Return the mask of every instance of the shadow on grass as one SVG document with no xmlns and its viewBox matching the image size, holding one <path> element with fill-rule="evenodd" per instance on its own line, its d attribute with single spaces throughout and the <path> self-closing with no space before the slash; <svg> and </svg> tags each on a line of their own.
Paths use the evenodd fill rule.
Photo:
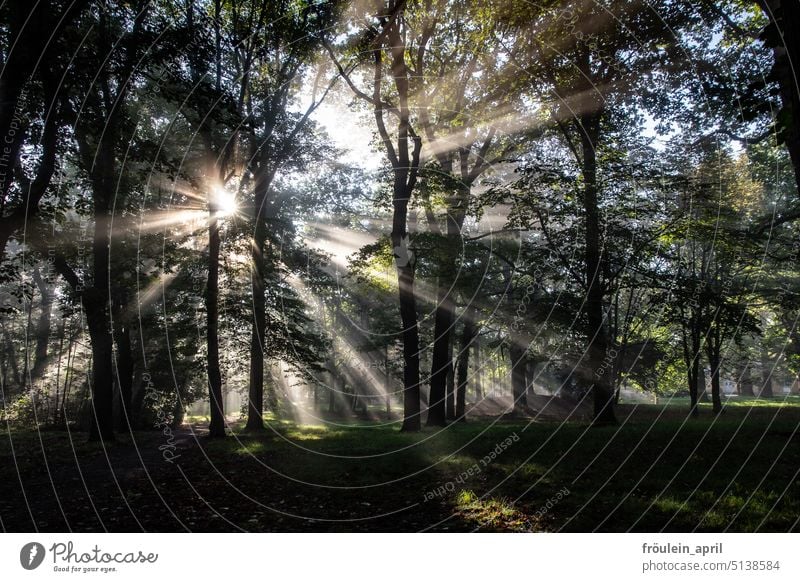
<svg viewBox="0 0 800 582">
<path fill-rule="evenodd" d="M 229 438 L 215 441 L 198 438 L 186 427 L 179 433 L 171 462 L 164 456 L 168 443 L 160 432 L 135 433 L 133 443 L 123 438 L 107 448 L 76 438 L 74 449 L 64 433 L 42 433 L 47 466 L 37 432 L 21 430 L 13 432 L 14 455 L 7 439 L 0 446 L 5 477 L 0 494 L 0 514 L 5 530 L 16 531 L 47 530 L 112 531 L 408 531 L 431 530 L 466 531 L 785 531 L 796 529 L 800 506 L 798 427 L 800 411 L 797 407 L 730 407 L 725 416 L 686 420 L 685 411 L 657 406 L 620 406 L 621 427 L 588 428 L 588 423 L 468 422 L 414 434 L 400 433 L 395 427 L 355 421 L 335 426 L 299 426 L 292 422 L 271 420 L 263 434 L 244 433 L 238 424 Z"/>
</svg>

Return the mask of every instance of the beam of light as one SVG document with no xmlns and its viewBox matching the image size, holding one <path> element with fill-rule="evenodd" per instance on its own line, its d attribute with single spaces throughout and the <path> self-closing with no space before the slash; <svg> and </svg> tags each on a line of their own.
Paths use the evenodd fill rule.
<svg viewBox="0 0 800 582">
<path fill-rule="evenodd" d="M 140 314 L 142 310 L 148 308 L 156 300 L 163 297 L 166 290 L 177 277 L 177 273 L 163 273 L 149 283 L 145 288 L 137 290 L 138 302 L 138 313 Z M 133 311 L 134 307 L 132 305 L 129 309 Z"/>
<path fill-rule="evenodd" d="M 149 213 L 141 220 L 137 230 L 142 233 L 152 233 L 164 230 L 172 227 L 179 226 L 180 233 L 188 235 L 207 227 L 208 223 L 208 219 L 207 214 L 204 210 L 192 208 L 178 209 Z M 118 230 L 124 234 L 123 228 Z"/>
</svg>

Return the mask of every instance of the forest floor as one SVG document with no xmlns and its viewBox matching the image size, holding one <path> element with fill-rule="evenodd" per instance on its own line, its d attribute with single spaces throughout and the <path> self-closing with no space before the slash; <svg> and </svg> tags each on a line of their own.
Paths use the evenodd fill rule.
<svg viewBox="0 0 800 582">
<path fill-rule="evenodd" d="M 670 404 L 618 406 L 619 427 L 591 427 L 587 421 L 560 422 L 547 420 L 483 418 L 413 434 L 399 433 L 396 425 L 350 420 L 324 426 L 300 426 L 290 421 L 271 421 L 262 435 L 246 434 L 235 424 L 230 439 L 206 440 L 202 424 L 189 424 L 170 434 L 149 430 L 121 436 L 112 444 L 86 443 L 86 434 L 9 428 L 0 439 L 0 527 L 6 531 L 690 531 L 798 531 L 800 511 L 800 404 L 783 400 L 742 400 L 731 402 L 717 418 L 705 404 L 698 419 L 687 419 L 685 408 Z"/>
</svg>

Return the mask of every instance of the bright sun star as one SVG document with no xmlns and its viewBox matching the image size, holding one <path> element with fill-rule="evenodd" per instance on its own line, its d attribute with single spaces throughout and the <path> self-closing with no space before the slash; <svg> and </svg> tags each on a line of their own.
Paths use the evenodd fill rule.
<svg viewBox="0 0 800 582">
<path fill-rule="evenodd" d="M 213 203 L 217 210 L 219 216 L 227 216 L 237 213 L 238 207 L 235 194 L 222 187 L 215 187 L 213 191 Z"/>
</svg>

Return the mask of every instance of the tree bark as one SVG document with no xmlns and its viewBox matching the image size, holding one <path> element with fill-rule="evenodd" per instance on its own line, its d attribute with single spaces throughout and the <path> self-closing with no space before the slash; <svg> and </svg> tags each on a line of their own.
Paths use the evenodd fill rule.
<svg viewBox="0 0 800 582">
<path fill-rule="evenodd" d="M 717 325 L 714 324 L 708 335 L 708 339 L 706 344 L 709 363 L 711 370 L 712 398 L 712 409 L 715 414 L 720 413 L 722 409 L 721 400 L 720 373 L 721 363 L 719 339 L 719 331 Z"/>
<path fill-rule="evenodd" d="M 448 421 L 454 420 L 456 418 L 455 409 L 455 370 L 452 358 L 452 341 L 449 342 L 450 362 L 449 361 L 446 382 L 446 416 Z"/>
<path fill-rule="evenodd" d="M 416 299 L 414 293 L 414 276 L 413 267 L 409 266 L 402 267 L 398 265 L 399 296 L 402 330 L 404 371 L 403 370 L 404 387 L 403 401 L 404 419 L 401 430 L 407 432 L 417 431 L 421 429 L 420 402 L 419 334 L 416 310 Z M 393 233 L 392 239 L 397 241 L 398 246 L 403 235 L 399 236 Z M 404 228 L 398 232 L 405 233 Z"/>
<path fill-rule="evenodd" d="M 398 277 L 398 290 L 402 330 L 404 370 L 404 418 L 401 431 L 417 431 L 421 429 L 420 406 L 420 383 L 419 332 L 416 309 L 414 260 L 409 247 L 409 234 L 407 228 L 408 206 L 416 183 L 421 143 L 420 138 L 413 138 L 414 146 L 413 154 L 409 153 L 410 117 L 408 102 L 409 90 L 409 72 L 405 60 L 405 43 L 400 31 L 400 16 L 395 16 L 385 26 L 387 46 L 391 56 L 391 69 L 398 95 L 398 111 L 397 148 L 392 147 L 384 124 L 381 86 L 380 81 L 382 77 L 381 50 L 375 50 L 375 75 L 374 94 L 376 106 L 375 117 L 393 167 L 393 212 L 391 238 Z M 402 12 L 402 3 L 395 7 Z"/>
<path fill-rule="evenodd" d="M 597 138 L 599 133 L 600 113 L 594 112 L 580 117 L 581 124 L 580 133 L 583 159 L 582 170 L 584 183 L 583 200 L 585 227 L 585 279 L 586 287 L 585 312 L 588 325 L 587 369 L 583 371 L 588 383 L 592 388 L 594 405 L 594 422 L 600 424 L 617 424 L 614 409 L 613 390 L 607 379 L 611 370 L 606 371 L 607 337 L 603 311 L 604 285 L 602 278 L 604 272 L 600 215 L 598 200 L 597 169 Z"/>
<path fill-rule="evenodd" d="M 127 295 L 123 290 L 115 307 L 114 328 L 114 339 L 117 349 L 116 367 L 118 384 L 120 393 L 120 409 L 117 424 L 118 430 L 125 430 L 132 431 L 135 426 L 133 420 L 133 387 L 134 361 L 131 338 L 131 332 L 126 312 L 127 304 Z"/>
<path fill-rule="evenodd" d="M 470 350 L 477 335 L 477 326 L 471 317 L 472 313 L 468 313 L 464 320 L 459 349 L 457 356 L 457 379 L 456 400 L 455 415 L 457 420 L 462 421 L 466 420 L 465 413 L 466 395 L 469 379 Z M 479 389 L 476 381 L 476 391 Z M 477 354 L 477 343 L 475 349 Z"/>
<path fill-rule="evenodd" d="M 251 333 L 250 354 L 250 367 L 248 403 L 248 416 L 245 430 L 252 431 L 264 431 L 263 415 L 264 393 L 264 367 L 266 332 L 266 301 L 265 294 L 264 251 L 266 235 L 266 229 L 261 209 L 264 203 L 264 197 L 256 195 L 256 202 L 257 210 L 255 220 L 254 238 L 252 244 L 252 272 L 251 285 L 253 308 L 253 320 Z"/>
<path fill-rule="evenodd" d="M 112 337 L 109 323 L 107 302 L 103 293 L 95 288 L 91 288 L 84 291 L 83 304 L 89 330 L 92 353 L 92 372 L 91 379 L 92 411 L 89 439 L 93 441 L 114 439 L 113 426 L 113 384 Z"/>
<path fill-rule="evenodd" d="M 34 358 L 34 362 L 31 372 L 32 380 L 36 380 L 40 375 L 47 364 L 48 350 L 51 322 L 52 293 L 47 283 L 41 276 L 38 266 L 34 271 L 33 278 L 41 294 L 40 312 L 36 329 L 36 344 Z"/>
<path fill-rule="evenodd" d="M 511 379 L 514 410 L 514 414 L 520 414 L 525 412 L 527 408 L 527 395 L 526 376 L 525 372 L 527 364 L 526 351 L 523 347 L 512 341 L 512 343 L 509 347 L 509 352 L 511 375 Z"/>
<path fill-rule="evenodd" d="M 222 384 L 219 355 L 218 320 L 219 319 L 218 306 L 220 235 L 216 208 L 212 207 L 210 212 L 209 231 L 209 265 L 206 293 L 207 327 L 207 360 L 210 410 L 211 418 L 209 428 L 209 437 L 214 438 L 225 437 L 225 423 L 223 405 Z"/>
<path fill-rule="evenodd" d="M 740 370 L 740 377 L 738 382 L 739 386 L 739 391 L 741 395 L 751 397 L 755 396 L 751 372 L 751 367 L 749 362 Z"/>
<path fill-rule="evenodd" d="M 434 318 L 434 340 L 432 354 L 430 385 L 428 408 L 428 414 L 426 422 L 427 426 L 446 426 L 446 383 L 447 375 L 452 365 L 448 358 L 448 352 L 451 352 L 450 332 L 453 324 L 453 302 L 450 295 L 448 286 L 442 281 L 443 273 L 438 284 L 437 301 Z M 444 263 L 450 262 L 445 258 Z"/>
</svg>

